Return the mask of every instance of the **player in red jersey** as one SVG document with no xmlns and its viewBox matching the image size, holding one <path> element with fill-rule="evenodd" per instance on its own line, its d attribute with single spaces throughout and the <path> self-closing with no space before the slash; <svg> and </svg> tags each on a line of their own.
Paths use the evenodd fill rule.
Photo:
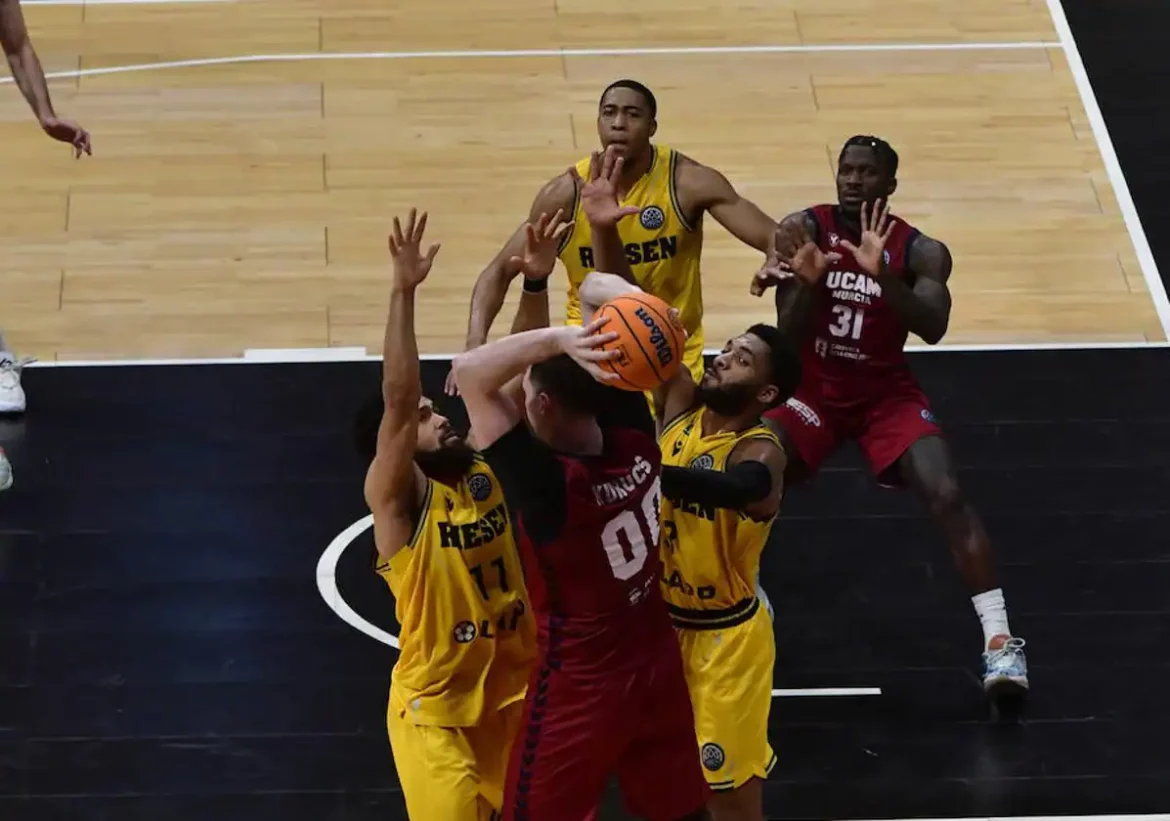
<svg viewBox="0 0 1170 821">
<path fill-rule="evenodd" d="M 786 217 L 777 229 L 777 253 L 752 282 L 756 296 L 775 284 L 778 325 L 797 336 L 802 347 L 803 379 L 792 399 L 765 415 L 776 425 L 789 456 L 787 482 L 808 478 L 844 439 L 856 439 L 878 481 L 887 486 L 908 485 L 921 499 L 944 532 L 953 557 L 968 586 L 985 635 L 983 687 L 990 694 L 1021 693 L 1029 687 L 1023 641 L 1010 633 L 1002 589 L 998 585 L 992 548 L 981 521 L 960 490 L 952 457 L 929 405 L 909 367 L 903 348 L 911 331 L 930 344 L 939 343 L 947 328 L 952 301 L 947 285 L 953 262 L 946 246 L 889 213 L 888 198 L 895 192 L 898 155 L 885 141 L 868 135 L 850 138 L 840 152 L 837 179 L 838 205 L 819 205 Z"/>
<path fill-rule="evenodd" d="M 598 384 L 608 376 L 597 364 L 613 355 L 597 349 L 617 334 L 595 333 L 600 323 L 526 331 L 465 352 L 454 360 L 455 379 L 483 454 L 500 481 L 514 516 L 531 602 L 538 621 L 538 657 L 529 681 L 524 717 L 514 744 L 504 803 L 504 821 L 587 821 L 594 818 L 608 776 L 617 775 L 629 811 L 650 821 L 704 821 L 709 794 L 698 757 L 693 715 L 677 640 L 660 590 L 659 519 L 661 460 L 654 423 L 643 395 Z M 524 408 L 509 401 L 509 385 L 523 379 Z"/>
</svg>

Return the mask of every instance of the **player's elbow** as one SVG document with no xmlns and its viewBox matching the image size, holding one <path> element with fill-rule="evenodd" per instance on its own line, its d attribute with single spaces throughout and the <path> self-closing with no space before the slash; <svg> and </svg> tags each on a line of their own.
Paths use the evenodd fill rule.
<svg viewBox="0 0 1170 821">
<path fill-rule="evenodd" d="M 944 316 L 945 317 L 935 318 L 924 327 L 919 335 L 927 344 L 933 346 L 938 344 L 942 340 L 946 333 L 948 328 L 948 318 Z"/>
<path fill-rule="evenodd" d="M 465 394 L 474 389 L 474 380 L 475 362 L 477 358 L 471 350 L 464 353 L 456 355 L 452 361 L 451 372 L 456 386 L 461 394 Z"/>
</svg>

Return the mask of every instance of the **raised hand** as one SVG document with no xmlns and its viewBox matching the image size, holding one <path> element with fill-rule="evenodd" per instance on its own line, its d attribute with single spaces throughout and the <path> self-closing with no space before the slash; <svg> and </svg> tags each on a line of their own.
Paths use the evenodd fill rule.
<svg viewBox="0 0 1170 821">
<path fill-rule="evenodd" d="M 752 280 L 752 292 L 762 294 L 768 287 L 793 276 L 799 277 L 806 284 L 815 285 L 823 278 L 831 264 L 840 260 L 842 255 L 834 252 L 824 253 L 812 239 L 804 219 L 785 219 L 777 228 L 774 238 L 774 250 L 763 267 Z"/>
<path fill-rule="evenodd" d="M 861 269 L 872 277 L 880 276 L 884 266 L 884 252 L 886 244 L 893 230 L 895 223 L 889 220 L 888 199 L 884 201 L 879 200 L 874 203 L 870 212 L 867 202 L 861 205 L 860 218 L 862 230 L 859 247 L 846 240 L 841 240 L 842 247 L 851 252 Z"/>
<path fill-rule="evenodd" d="M 599 333 L 600 329 L 609 321 L 609 317 L 603 317 L 583 326 L 565 326 L 561 329 L 558 339 L 561 351 L 569 356 L 599 382 L 606 383 L 618 378 L 616 373 L 602 368 L 599 363 L 614 359 L 619 356 L 619 351 L 602 351 L 600 347 L 617 339 L 619 334 L 613 332 Z"/>
<path fill-rule="evenodd" d="M 638 213 L 638 207 L 620 205 L 617 194 L 617 184 L 620 179 L 625 160 L 611 147 L 603 153 L 594 150 L 591 155 L 588 180 L 582 180 L 575 167 L 570 167 L 570 173 L 578 183 L 582 208 L 590 224 L 601 226 L 613 226 L 626 216 Z"/>
<path fill-rule="evenodd" d="M 432 244 L 425 254 L 420 253 L 421 241 L 425 232 L 428 215 L 425 211 L 416 221 L 416 209 L 412 208 L 409 213 L 407 225 L 404 231 L 397 216 L 393 221 L 393 229 L 388 240 L 389 249 L 393 263 L 394 286 L 404 289 L 412 289 L 418 286 L 429 274 L 434 259 L 440 248 L 438 243 Z"/>
<path fill-rule="evenodd" d="M 543 212 L 535 224 L 527 223 L 525 227 L 525 243 L 522 255 L 510 257 L 507 264 L 510 271 L 522 273 L 528 279 L 545 279 L 553 272 L 559 247 L 563 239 L 574 226 L 572 221 L 565 222 L 563 209 L 558 209 L 551 219 Z"/>
<path fill-rule="evenodd" d="M 41 121 L 41 126 L 47 135 L 58 141 L 69 143 L 73 146 L 75 158 L 79 158 L 82 154 L 92 155 L 91 138 L 89 133 L 75 122 L 54 117 L 48 117 Z"/>
</svg>

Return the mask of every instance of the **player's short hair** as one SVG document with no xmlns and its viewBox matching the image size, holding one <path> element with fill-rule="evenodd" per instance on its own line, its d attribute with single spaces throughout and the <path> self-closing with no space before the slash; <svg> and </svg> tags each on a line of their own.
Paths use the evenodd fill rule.
<svg viewBox="0 0 1170 821">
<path fill-rule="evenodd" d="M 607 94 L 612 90 L 616 88 L 624 88 L 632 90 L 642 96 L 648 108 L 651 119 L 656 119 L 657 109 L 657 104 L 655 96 L 647 86 L 635 80 L 629 79 L 619 79 L 608 85 L 603 91 L 599 100 L 599 107 Z"/>
<path fill-rule="evenodd" d="M 746 332 L 760 338 L 769 347 L 769 356 L 770 370 L 768 379 L 769 383 L 777 387 L 779 393 L 775 405 L 784 402 L 795 392 L 801 380 L 802 370 L 800 355 L 796 347 L 788 337 L 776 327 L 762 323 L 751 326 Z"/>
<path fill-rule="evenodd" d="M 601 385 L 593 377 L 565 353 L 532 365 L 530 378 L 536 390 L 548 394 L 567 410 L 578 414 L 596 416 L 601 409 L 602 397 Z"/>
<path fill-rule="evenodd" d="M 878 160 L 885 168 L 891 178 L 895 177 L 898 169 L 899 157 L 897 153 L 887 141 L 871 135 L 857 135 L 846 140 L 839 155 L 839 164 L 847 148 L 854 146 L 863 146 L 873 150 Z"/>
</svg>

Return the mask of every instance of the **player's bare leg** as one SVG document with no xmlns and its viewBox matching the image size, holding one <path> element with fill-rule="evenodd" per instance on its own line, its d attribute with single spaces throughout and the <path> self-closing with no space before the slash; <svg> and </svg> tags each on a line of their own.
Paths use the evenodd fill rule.
<svg viewBox="0 0 1170 821">
<path fill-rule="evenodd" d="M 960 488 L 953 460 L 945 442 L 940 436 L 929 436 L 916 441 L 899 460 L 897 466 L 903 480 L 922 500 L 943 531 L 954 560 L 972 595 L 972 601 L 983 628 L 985 641 L 983 682 L 985 690 L 992 694 L 1008 694 L 1027 690 L 1028 682 L 1023 640 L 1013 636 L 1010 630 L 1003 593 L 997 582 L 994 556 L 987 533 L 978 515 L 967 501 Z"/>
<path fill-rule="evenodd" d="M 762 806 L 762 790 L 763 780 L 759 778 L 752 778 L 734 790 L 715 792 L 708 806 L 713 821 L 764 821 Z"/>
</svg>

